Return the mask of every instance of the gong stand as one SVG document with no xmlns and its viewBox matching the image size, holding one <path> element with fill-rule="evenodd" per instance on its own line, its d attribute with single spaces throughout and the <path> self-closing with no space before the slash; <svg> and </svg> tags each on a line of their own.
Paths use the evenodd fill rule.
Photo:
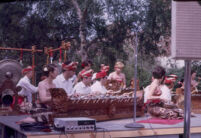
<svg viewBox="0 0 201 138">
<path fill-rule="evenodd" d="M 20 56 L 20 61 L 22 57 L 22 53 L 23 51 L 27 52 L 31 52 L 32 54 L 32 62 L 33 72 L 32 83 L 35 84 L 35 53 L 38 52 L 44 52 L 42 50 L 36 49 L 36 46 L 32 46 L 32 48 L 31 49 L 19 48 L 12 48 L 0 47 L 0 50 L 10 50 L 17 51 L 21 51 Z"/>
<path fill-rule="evenodd" d="M 47 56 L 46 64 L 47 64 L 51 63 L 52 65 L 53 59 L 53 52 L 55 52 L 59 51 L 60 53 L 59 59 L 59 63 L 62 63 L 62 54 L 64 49 L 64 58 L 63 62 L 67 61 L 66 60 L 67 53 L 67 49 L 68 51 L 71 45 L 71 43 L 69 42 L 62 41 L 61 46 L 58 48 L 52 49 L 52 47 L 48 47 L 50 48 L 46 47 L 45 46 L 44 51 Z"/>
</svg>

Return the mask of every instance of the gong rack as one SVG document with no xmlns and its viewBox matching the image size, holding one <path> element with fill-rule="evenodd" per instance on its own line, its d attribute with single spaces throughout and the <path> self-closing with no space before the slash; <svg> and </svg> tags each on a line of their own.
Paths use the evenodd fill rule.
<svg viewBox="0 0 201 138">
<path fill-rule="evenodd" d="M 6 50 L 21 51 L 20 58 L 22 58 L 22 52 L 31 52 L 32 56 L 32 62 L 33 72 L 32 83 L 35 84 L 35 67 L 34 69 L 35 65 L 35 55 L 36 53 L 40 53 L 44 52 L 47 56 L 47 60 L 46 64 L 49 64 L 49 60 L 51 61 L 50 63 L 52 62 L 53 54 L 53 52 L 60 51 L 60 55 L 59 62 L 62 62 L 62 50 L 66 50 L 64 52 L 64 63 L 66 60 L 66 53 L 68 52 L 66 52 L 70 47 L 71 46 L 70 42 L 68 42 L 62 41 L 61 44 L 62 45 L 58 48 L 52 49 L 52 47 L 49 48 L 45 47 L 44 50 L 36 49 L 36 48 L 35 44 L 34 47 L 33 45 L 31 49 L 21 48 L 12 48 L 4 47 L 0 46 L 0 50 Z"/>
</svg>

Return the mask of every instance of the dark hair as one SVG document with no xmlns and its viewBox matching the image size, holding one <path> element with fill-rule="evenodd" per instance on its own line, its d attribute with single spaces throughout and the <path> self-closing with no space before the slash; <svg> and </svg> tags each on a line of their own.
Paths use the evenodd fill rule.
<svg viewBox="0 0 201 138">
<path fill-rule="evenodd" d="M 69 61 L 64 62 L 64 64 L 68 65 L 69 64 L 73 61 L 67 60 Z"/>
<path fill-rule="evenodd" d="M 165 76 L 165 72 L 166 73 L 164 68 L 160 66 L 156 66 L 153 71 L 152 74 L 155 79 L 161 79 Z"/>
<path fill-rule="evenodd" d="M 196 73 L 196 70 L 194 69 L 191 70 L 191 75 L 194 73 Z"/>
<path fill-rule="evenodd" d="M 46 65 L 43 69 L 43 75 L 48 77 L 50 72 L 54 72 L 54 71 L 57 66 L 54 64 L 50 64 Z"/>
<path fill-rule="evenodd" d="M 73 61 L 67 60 L 69 61 L 64 62 L 65 65 L 67 65 L 71 63 Z M 62 67 L 62 72 L 65 72 L 66 70 L 65 71 Z"/>
<path fill-rule="evenodd" d="M 81 68 L 85 68 L 86 66 L 93 65 L 91 60 L 85 60 L 86 61 L 83 61 L 81 66 L 83 67 Z"/>
</svg>

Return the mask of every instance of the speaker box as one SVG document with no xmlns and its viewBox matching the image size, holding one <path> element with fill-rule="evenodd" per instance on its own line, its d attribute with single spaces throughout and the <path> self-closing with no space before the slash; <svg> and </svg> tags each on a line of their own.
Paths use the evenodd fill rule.
<svg viewBox="0 0 201 138">
<path fill-rule="evenodd" d="M 186 59 L 196 60 L 201 59 L 201 1 L 196 0 L 192 1 L 173 0 L 172 3 L 172 16 L 171 45 L 171 56 L 176 59 L 181 59 L 188 60 Z"/>
</svg>

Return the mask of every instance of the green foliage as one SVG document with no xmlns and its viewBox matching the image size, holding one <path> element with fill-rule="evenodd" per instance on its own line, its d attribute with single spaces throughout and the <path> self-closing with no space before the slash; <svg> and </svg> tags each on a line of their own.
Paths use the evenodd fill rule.
<svg viewBox="0 0 201 138">
<path fill-rule="evenodd" d="M 125 40 L 130 38 L 132 33 L 139 29 L 139 51 L 140 55 L 139 60 L 140 65 L 138 74 L 141 86 L 147 85 L 150 81 L 150 69 L 154 64 L 154 57 L 160 54 L 160 53 L 156 44 L 161 36 L 170 36 L 170 1 L 158 0 L 140 1 L 142 0 L 107 0 L 103 1 L 93 0 L 77 0 L 86 21 L 86 26 L 84 29 L 86 36 L 87 43 L 84 49 L 87 53 L 88 58 L 92 60 L 94 64 L 93 69 L 98 72 L 101 63 L 103 63 L 110 66 L 112 71 L 116 61 L 123 61 L 126 65 L 125 72 L 128 83 L 133 76 L 134 65 L 129 60 L 130 53 L 134 51 L 125 51 L 124 46 Z M 56 48 L 60 46 L 62 40 L 70 41 L 72 45 L 71 49 L 67 53 L 68 59 L 71 60 L 82 61 L 81 57 L 79 56 L 80 44 L 79 28 L 80 24 L 77 13 L 70 0 L 58 0 L 44 1 L 28 1 L 20 2 L 0 3 L 0 46 L 8 47 L 31 48 L 32 45 L 36 45 L 37 49 L 42 49 L 45 47 L 51 47 Z M 37 68 L 36 69 L 39 74 L 41 73 L 41 69 L 46 60 L 46 56 L 42 53 L 38 53 L 36 57 Z M 0 52 L 0 59 L 6 58 L 19 59 L 20 52 L 8 51 Z M 23 52 L 23 61 L 25 65 L 31 64 L 31 54 L 27 52 Z M 54 53 L 54 60 L 58 60 L 59 53 Z"/>
<path fill-rule="evenodd" d="M 149 69 L 148 71 L 143 69 L 144 68 L 139 68 L 139 74 L 138 72 L 139 76 L 140 86 L 142 88 L 144 88 L 151 83 L 152 73 Z"/>
<path fill-rule="evenodd" d="M 152 56 L 154 55 L 154 57 L 159 55 L 161 54 L 157 45 L 161 36 L 167 37 L 165 36 L 170 36 L 171 24 L 171 1 L 169 0 L 166 1 L 162 0 L 151 0 L 147 3 L 149 3 L 147 7 L 147 12 L 145 21 L 145 25 L 143 29 L 143 31 L 140 36 L 140 49 L 144 54 Z"/>
</svg>

